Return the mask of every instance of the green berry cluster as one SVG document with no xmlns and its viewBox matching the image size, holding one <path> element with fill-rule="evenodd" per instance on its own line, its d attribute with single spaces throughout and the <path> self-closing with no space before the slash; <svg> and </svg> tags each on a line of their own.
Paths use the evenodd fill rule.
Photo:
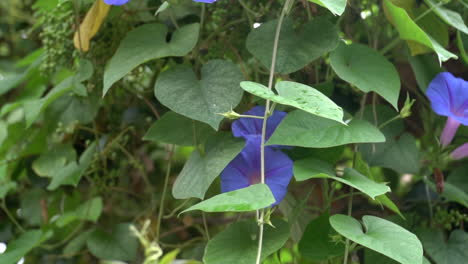
<svg viewBox="0 0 468 264">
<path fill-rule="evenodd" d="M 438 225 L 443 227 L 443 228 L 447 230 L 451 230 L 455 228 L 459 228 L 464 222 L 468 222 L 468 214 L 460 212 L 459 210 L 455 209 L 446 210 L 446 209 L 438 207 L 435 214 L 434 218 L 434 222 Z"/>
<path fill-rule="evenodd" d="M 73 61 L 75 51 L 72 40 L 73 36 L 74 21 L 73 4 L 71 0 L 61 0 L 53 10 L 49 12 L 40 12 L 36 13 L 42 23 L 42 31 L 39 35 L 43 45 L 44 51 L 44 57 L 40 69 L 42 74 L 49 75 L 55 72 L 59 67 L 64 66 L 71 65 Z"/>
</svg>

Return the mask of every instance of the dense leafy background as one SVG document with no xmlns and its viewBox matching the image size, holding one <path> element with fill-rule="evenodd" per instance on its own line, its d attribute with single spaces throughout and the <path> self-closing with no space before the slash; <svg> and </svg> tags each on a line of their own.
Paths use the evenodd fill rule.
<svg viewBox="0 0 468 264">
<path fill-rule="evenodd" d="M 232 136 L 230 128 L 232 121 L 220 115 L 233 109 L 239 114 L 268 99 L 277 104 L 276 108 L 289 113 L 266 144 L 295 146 L 284 150 L 294 161 L 294 175 L 286 197 L 269 216 L 272 226 L 266 224 L 261 259 L 267 264 L 290 263 L 321 264 L 343 263 L 345 247 L 350 251 L 349 263 L 467 264 L 468 235 L 465 231 L 468 220 L 468 167 L 465 160 L 453 161 L 447 156 L 450 151 L 468 140 L 468 127 L 461 127 L 451 147 L 440 149 L 438 139 L 446 119 L 433 113 L 424 92 L 434 76 L 443 70 L 468 80 L 468 0 L 295 0 L 283 23 L 277 52 L 275 90 L 267 89 L 276 29 L 285 0 L 219 0 L 213 4 L 196 3 L 189 0 L 132 0 L 124 6 L 103 7 L 98 0 L 1 0 L 0 5 L 0 213 L 0 263 L 103 263 L 171 263 L 244 264 L 256 263 L 258 227 L 254 213 L 275 201 L 267 187 L 261 184 L 229 193 L 220 194 L 219 175 L 229 162 L 243 149 L 245 142 Z M 438 169 L 445 175 L 445 189 L 437 192 L 441 182 L 432 173 Z M 404 105 L 408 97 L 416 100 L 410 111 Z"/>
</svg>

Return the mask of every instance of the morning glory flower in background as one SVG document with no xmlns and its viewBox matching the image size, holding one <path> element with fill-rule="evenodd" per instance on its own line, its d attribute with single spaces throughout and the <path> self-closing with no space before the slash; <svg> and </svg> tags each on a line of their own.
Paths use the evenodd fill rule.
<svg viewBox="0 0 468 264">
<path fill-rule="evenodd" d="M 461 146 L 455 149 L 450 155 L 453 159 L 457 160 L 462 159 L 468 157 L 468 143 L 466 143 Z"/>
<path fill-rule="evenodd" d="M 104 0 L 105 3 L 109 5 L 121 5 L 125 4 L 130 1 L 128 0 Z M 192 0 L 195 2 L 212 3 L 216 2 L 218 0 Z"/>
<path fill-rule="evenodd" d="M 198 2 L 209 3 L 213 3 L 217 1 L 218 0 L 194 0 L 192 1 Z"/>
<path fill-rule="evenodd" d="M 104 0 L 105 3 L 109 5 L 121 5 L 125 4 L 130 0 Z"/>
<path fill-rule="evenodd" d="M 222 192 L 227 192 L 247 187 L 261 182 L 261 163 L 260 159 L 261 155 L 261 136 L 262 120 L 253 118 L 241 118 L 233 122 L 232 129 L 235 137 L 243 137 L 246 141 L 246 145 L 242 151 L 231 161 L 221 174 L 221 188 Z M 272 206 L 279 204 L 286 194 L 288 185 L 293 175 L 293 161 L 276 146 L 265 146 L 265 183 L 268 185 L 274 196 L 276 201 Z M 285 112 L 275 111 L 268 119 L 266 135 L 269 138 L 286 114 Z M 266 107 L 257 106 L 243 114 L 248 115 L 263 116 Z"/>
<path fill-rule="evenodd" d="M 444 72 L 438 74 L 431 82 L 426 92 L 426 94 L 430 101 L 432 108 L 438 115 L 447 116 L 448 118 L 440 139 L 441 145 L 445 147 L 450 144 L 460 124 L 468 126 L 468 82 L 460 78 L 455 77 L 450 73 Z"/>
</svg>

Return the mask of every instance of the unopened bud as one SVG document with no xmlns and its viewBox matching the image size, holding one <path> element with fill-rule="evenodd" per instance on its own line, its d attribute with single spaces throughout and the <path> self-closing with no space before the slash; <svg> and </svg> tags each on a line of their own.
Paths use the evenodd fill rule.
<svg viewBox="0 0 468 264">
<path fill-rule="evenodd" d="M 221 115 L 229 119 L 235 120 L 240 118 L 241 116 L 241 115 L 232 110 L 229 111 L 224 113 L 218 113 Z"/>
<path fill-rule="evenodd" d="M 412 113 L 411 111 L 412 105 L 413 105 L 415 101 L 414 99 L 410 99 L 409 95 L 407 95 L 407 97 L 405 101 L 404 105 L 400 112 L 400 116 L 401 118 L 405 118 L 409 117 Z"/>
</svg>

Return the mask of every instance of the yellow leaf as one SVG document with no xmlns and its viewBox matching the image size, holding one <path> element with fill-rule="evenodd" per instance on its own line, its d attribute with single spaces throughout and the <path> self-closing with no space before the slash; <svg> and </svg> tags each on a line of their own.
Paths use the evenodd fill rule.
<svg viewBox="0 0 468 264">
<path fill-rule="evenodd" d="M 89 50 L 89 44 L 91 39 L 95 36 L 102 24 L 110 9 L 110 5 L 105 4 L 102 0 L 96 0 L 95 2 L 86 15 L 83 21 L 80 26 L 78 31 L 75 32 L 74 39 L 74 45 L 76 48 L 85 52 Z"/>
<path fill-rule="evenodd" d="M 180 249 L 176 249 L 166 254 L 162 259 L 160 263 L 161 264 L 169 264 L 173 262 L 176 258 L 178 254 L 180 251 Z"/>
</svg>

